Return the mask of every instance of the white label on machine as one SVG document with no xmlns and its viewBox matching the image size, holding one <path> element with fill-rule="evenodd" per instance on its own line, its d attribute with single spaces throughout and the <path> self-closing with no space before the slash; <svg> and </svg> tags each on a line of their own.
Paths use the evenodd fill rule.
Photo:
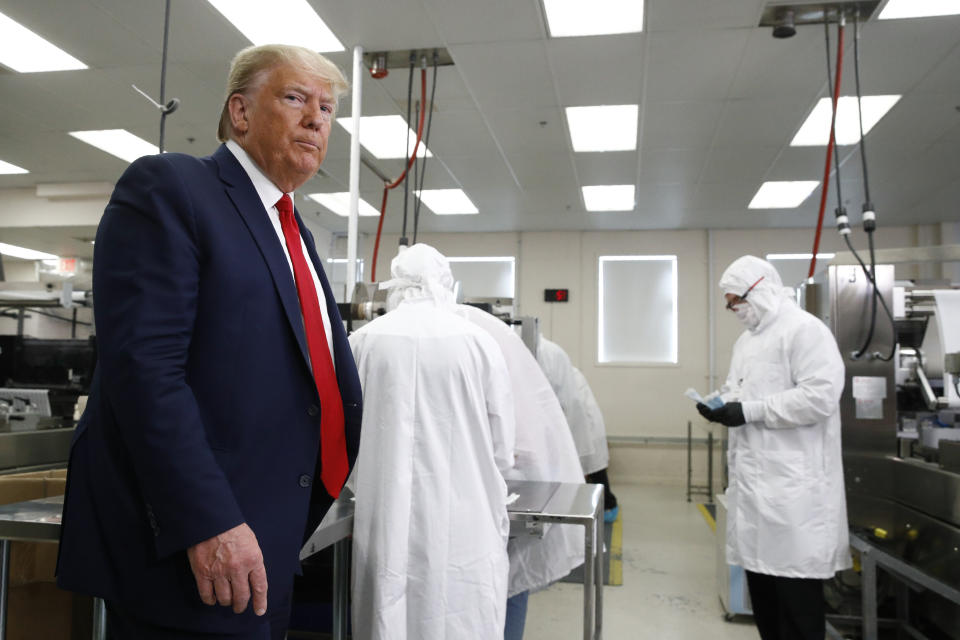
<svg viewBox="0 0 960 640">
<path fill-rule="evenodd" d="M 886 378 L 878 376 L 854 376 L 852 379 L 852 394 L 855 399 L 885 399 L 887 396 L 887 391 Z"/>
<path fill-rule="evenodd" d="M 878 420 L 883 419 L 883 400 L 887 397 L 886 378 L 877 376 L 853 376 L 852 381 L 852 393 L 855 403 L 855 414 L 857 419 Z"/>
</svg>

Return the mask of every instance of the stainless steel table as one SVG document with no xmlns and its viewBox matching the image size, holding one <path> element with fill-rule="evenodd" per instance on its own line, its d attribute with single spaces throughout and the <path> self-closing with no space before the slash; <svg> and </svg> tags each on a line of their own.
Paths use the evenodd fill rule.
<svg viewBox="0 0 960 640">
<path fill-rule="evenodd" d="M 59 541 L 60 525 L 63 503 L 63 495 L 0 506 L 0 640 L 6 640 L 7 605 L 9 584 L 10 546 L 11 541 L 54 542 Z M 102 600 L 95 597 L 93 633 L 94 640 L 102 640 L 105 636 L 105 608 Z"/>
<path fill-rule="evenodd" d="M 509 492 L 518 494 L 521 498 L 507 508 L 511 524 L 511 535 L 543 535 L 543 525 L 549 523 L 584 526 L 585 530 L 585 543 L 583 625 L 583 640 L 599 640 L 602 636 L 603 570 L 603 485 L 522 481 L 507 482 Z M 353 528 L 353 495 L 345 489 L 301 550 L 300 559 L 305 559 L 330 545 L 334 545 L 333 640 L 345 640 L 347 623 L 349 537 Z"/>
<path fill-rule="evenodd" d="M 929 590 L 948 600 L 954 604 L 960 604 L 960 590 L 953 587 L 890 554 L 858 535 L 850 535 L 850 546 L 860 552 L 862 572 L 862 637 L 866 640 L 877 640 L 878 634 L 877 587 L 876 583 L 878 566 L 895 578 L 903 585 L 897 592 L 897 627 L 908 633 L 913 637 L 922 638 L 926 637 L 911 626 L 907 619 L 907 598 L 906 585 L 915 585 Z"/>
</svg>

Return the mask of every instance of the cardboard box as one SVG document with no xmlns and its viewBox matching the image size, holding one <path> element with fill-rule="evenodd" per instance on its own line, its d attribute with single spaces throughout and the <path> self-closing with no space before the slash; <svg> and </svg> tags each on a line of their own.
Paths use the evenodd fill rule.
<svg viewBox="0 0 960 640">
<path fill-rule="evenodd" d="M 89 637 L 89 625 L 78 625 L 77 620 L 92 619 L 91 599 L 61 590 L 54 585 L 58 542 L 33 542 L 13 541 L 11 545 L 8 606 L 7 640 L 21 640 L 41 638 L 45 640 L 71 640 L 71 638 Z M 7 504 L 64 494 L 66 469 L 0 475 L 0 504 Z"/>
</svg>

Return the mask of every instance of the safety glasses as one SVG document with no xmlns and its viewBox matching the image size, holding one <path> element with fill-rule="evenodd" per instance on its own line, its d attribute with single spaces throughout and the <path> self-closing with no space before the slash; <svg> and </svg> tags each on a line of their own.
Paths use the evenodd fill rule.
<svg viewBox="0 0 960 640">
<path fill-rule="evenodd" d="M 755 282 L 741 295 L 737 296 L 726 304 L 726 309 L 732 311 L 734 306 L 740 304 L 746 300 L 748 295 L 752 289 L 758 285 L 764 278 L 763 276 Z"/>
</svg>

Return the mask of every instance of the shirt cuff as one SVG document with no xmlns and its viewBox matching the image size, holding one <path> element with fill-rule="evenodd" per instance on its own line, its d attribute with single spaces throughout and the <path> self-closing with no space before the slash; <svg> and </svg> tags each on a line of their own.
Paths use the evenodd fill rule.
<svg viewBox="0 0 960 640">
<path fill-rule="evenodd" d="M 756 401 L 746 401 L 742 402 L 742 409 L 746 423 L 758 422 L 763 422 L 764 414 L 764 401 L 754 400 Z"/>
</svg>

